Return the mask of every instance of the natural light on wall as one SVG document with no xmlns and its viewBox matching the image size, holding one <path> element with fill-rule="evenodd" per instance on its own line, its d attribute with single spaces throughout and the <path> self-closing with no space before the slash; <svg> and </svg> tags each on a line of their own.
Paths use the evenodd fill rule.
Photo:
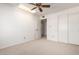
<svg viewBox="0 0 79 59">
<path fill-rule="evenodd" d="M 36 11 L 35 10 L 31 10 L 27 7 L 22 4 L 19 4 L 18 8 L 19 6 L 19 8 L 32 13 L 36 13 Z"/>
</svg>

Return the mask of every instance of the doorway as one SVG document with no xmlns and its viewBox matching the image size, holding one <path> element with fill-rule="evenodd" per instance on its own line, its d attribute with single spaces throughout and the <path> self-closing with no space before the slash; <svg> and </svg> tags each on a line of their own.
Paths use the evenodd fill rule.
<svg viewBox="0 0 79 59">
<path fill-rule="evenodd" d="M 41 22 L 41 38 L 45 37 L 46 39 L 47 35 L 47 19 L 42 19 Z"/>
</svg>

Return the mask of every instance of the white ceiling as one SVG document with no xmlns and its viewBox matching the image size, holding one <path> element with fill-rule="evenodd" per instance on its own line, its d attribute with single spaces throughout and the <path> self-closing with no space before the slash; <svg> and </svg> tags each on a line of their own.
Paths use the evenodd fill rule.
<svg viewBox="0 0 79 59">
<path fill-rule="evenodd" d="M 51 8 L 43 8 L 44 12 L 42 13 L 45 14 L 54 13 L 60 11 L 70 8 L 74 7 L 79 6 L 79 3 L 54 3 L 50 4 L 51 6 Z"/>
<path fill-rule="evenodd" d="M 79 3 L 42 3 L 44 4 L 48 4 L 52 7 L 48 8 L 43 8 L 43 12 L 42 13 L 40 12 L 36 9 L 37 13 L 40 14 L 45 14 L 43 15 L 53 13 L 64 10 L 65 9 L 66 9 L 74 7 L 79 6 Z M 25 6 L 31 9 L 34 7 L 36 7 L 30 4 L 24 3 L 23 3 Z"/>
</svg>

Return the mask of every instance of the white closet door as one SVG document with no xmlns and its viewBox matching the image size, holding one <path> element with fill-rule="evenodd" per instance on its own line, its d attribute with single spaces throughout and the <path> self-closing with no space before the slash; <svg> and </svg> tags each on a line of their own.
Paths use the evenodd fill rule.
<svg viewBox="0 0 79 59">
<path fill-rule="evenodd" d="M 79 46 L 79 13 L 77 13 L 69 15 L 69 42 L 73 44 L 78 44 Z"/>
<path fill-rule="evenodd" d="M 49 40 L 58 41 L 57 38 L 57 15 L 49 15 L 47 19 L 47 39 Z"/>
<path fill-rule="evenodd" d="M 68 21 L 67 16 L 66 14 L 61 14 L 61 16 L 60 14 L 58 18 L 59 20 L 58 19 L 59 26 L 58 24 L 59 28 L 59 29 L 58 33 L 59 31 L 58 35 L 59 39 L 57 39 L 61 42 L 67 43 L 68 42 L 67 35 L 67 19 Z"/>
</svg>

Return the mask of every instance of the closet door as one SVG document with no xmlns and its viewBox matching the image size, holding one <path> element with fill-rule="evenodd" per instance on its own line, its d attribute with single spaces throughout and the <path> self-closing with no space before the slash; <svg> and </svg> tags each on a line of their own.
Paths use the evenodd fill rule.
<svg viewBox="0 0 79 59">
<path fill-rule="evenodd" d="M 58 22 L 59 26 L 58 24 L 59 28 L 58 35 L 59 39 L 58 37 L 59 42 L 62 42 L 67 43 L 68 42 L 67 35 L 67 29 L 68 31 L 67 26 L 67 20 L 68 22 L 67 14 L 64 14 L 64 13 L 58 16 Z"/>
<path fill-rule="evenodd" d="M 49 15 L 47 19 L 47 39 L 49 40 L 58 41 L 57 32 L 58 34 L 57 27 L 58 29 L 57 24 L 57 15 Z"/>
<path fill-rule="evenodd" d="M 78 44 L 79 46 L 79 13 L 73 13 L 75 14 L 70 14 L 69 17 L 69 42 L 73 44 Z"/>
</svg>

